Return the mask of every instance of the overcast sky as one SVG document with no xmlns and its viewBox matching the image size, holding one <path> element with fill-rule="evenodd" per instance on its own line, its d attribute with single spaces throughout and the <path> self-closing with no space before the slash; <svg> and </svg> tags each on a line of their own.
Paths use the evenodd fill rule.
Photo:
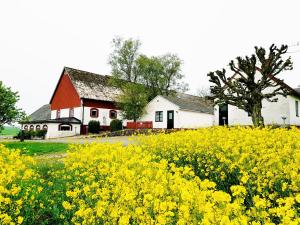
<svg viewBox="0 0 300 225">
<path fill-rule="evenodd" d="M 210 71 L 222 68 L 227 65 L 229 61 L 239 55 L 251 54 L 255 45 L 269 47 L 272 43 L 294 45 L 300 40 L 300 25 L 299 0 L 211 0 L 207 1 L 193 0 L 115 0 L 97 1 L 87 0 L 83 1 L 69 0 L 0 0 L 0 78 L 6 86 L 10 86 L 13 90 L 18 91 L 21 97 L 19 104 L 27 113 L 31 113 L 43 104 L 49 103 L 52 94 L 64 66 L 72 67 L 100 74 L 110 74 L 110 68 L 107 63 L 111 48 L 111 40 L 117 35 L 127 38 L 131 37 L 140 39 L 142 43 L 141 52 L 150 55 L 159 55 L 167 53 L 176 53 L 184 61 L 183 72 L 185 76 L 185 81 L 190 85 L 190 93 L 195 93 L 198 88 L 209 86 L 206 74 Z M 300 55 L 300 46 L 294 46 L 289 50 L 297 53 L 291 53 L 294 64 L 294 70 L 288 73 L 283 77 L 286 82 L 293 87 L 300 85 Z"/>
</svg>

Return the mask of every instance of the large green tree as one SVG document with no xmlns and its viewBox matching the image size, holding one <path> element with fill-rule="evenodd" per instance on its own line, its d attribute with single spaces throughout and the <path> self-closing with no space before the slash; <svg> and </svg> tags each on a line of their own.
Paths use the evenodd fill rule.
<svg viewBox="0 0 300 225">
<path fill-rule="evenodd" d="M 140 76 L 140 82 L 146 87 L 148 94 L 149 101 L 158 95 L 167 95 L 165 96 L 171 95 L 179 91 L 183 92 L 187 90 L 187 84 L 182 81 L 183 75 L 181 71 L 182 62 L 178 56 L 174 54 L 166 54 L 162 56 L 155 56 L 149 57 L 145 55 L 141 55 L 137 60 L 137 70 Z"/>
<path fill-rule="evenodd" d="M 113 39 L 113 47 L 114 49 L 110 56 L 109 61 L 111 68 L 112 77 L 110 81 L 111 85 L 115 86 L 121 90 L 120 96 L 117 100 L 121 109 L 123 112 L 123 118 L 136 121 L 143 114 L 143 109 L 148 101 L 152 100 L 156 95 L 169 95 L 174 93 L 177 91 L 183 91 L 187 90 L 187 85 L 182 80 L 183 76 L 181 72 L 182 61 L 175 54 L 166 54 L 162 56 L 149 57 L 140 53 L 141 42 L 139 40 L 129 39 L 125 40 L 119 37 Z"/>
<path fill-rule="evenodd" d="M 19 98 L 18 92 L 14 92 L 8 87 L 4 86 L 4 85 L 0 80 L 0 132 L 3 128 L 4 124 L 9 124 L 20 120 L 24 117 L 24 113 L 21 109 L 17 108 L 16 103 L 18 102 Z"/>
<path fill-rule="evenodd" d="M 286 96 L 290 91 L 283 85 L 283 81 L 277 77 L 282 72 L 288 70 L 292 70 L 292 63 L 290 57 L 285 57 L 288 49 L 287 45 L 278 46 L 272 44 L 268 51 L 261 47 L 255 47 L 255 53 L 250 56 L 242 57 L 238 57 L 230 62 L 229 67 L 232 72 L 228 74 L 225 69 L 215 71 L 207 74 L 212 84 L 211 89 L 211 94 L 215 101 L 215 104 L 229 104 L 237 107 L 251 114 L 252 120 L 254 126 L 264 126 L 264 120 L 261 112 L 262 108 L 262 101 L 266 100 L 270 102 L 278 102 L 278 95 Z"/>
<path fill-rule="evenodd" d="M 117 100 L 118 104 L 122 111 L 122 117 L 125 119 L 132 120 L 135 122 L 143 115 L 145 106 L 146 106 L 147 102 L 147 95 L 144 86 L 143 86 L 139 84 L 131 83 L 126 83 L 128 84 L 124 84 L 121 94 L 118 96 Z"/>
<path fill-rule="evenodd" d="M 140 53 L 141 42 L 139 40 L 129 39 L 125 40 L 119 37 L 113 39 L 113 47 L 114 49 L 110 56 L 109 63 L 111 66 L 112 72 L 111 70 L 112 76 L 111 83 L 121 89 L 123 88 L 125 82 L 130 82 L 142 84 L 146 87 L 146 92 L 148 95 L 148 100 L 150 100 L 159 94 L 164 95 L 170 95 L 177 91 L 183 91 L 187 90 L 187 85 L 182 81 L 183 75 L 181 71 L 182 62 L 176 54 L 166 54 L 162 56 L 155 56 L 149 57 Z"/>
<path fill-rule="evenodd" d="M 121 86 L 124 83 L 118 83 L 122 81 L 133 82 L 138 82 L 138 76 L 137 70 L 136 61 L 139 56 L 139 49 L 141 44 L 139 40 L 129 39 L 125 40 L 121 37 L 117 37 L 112 40 L 113 46 L 113 51 L 110 55 L 109 59 L 109 63 L 111 66 L 111 72 L 113 80 L 113 84 Z"/>
</svg>

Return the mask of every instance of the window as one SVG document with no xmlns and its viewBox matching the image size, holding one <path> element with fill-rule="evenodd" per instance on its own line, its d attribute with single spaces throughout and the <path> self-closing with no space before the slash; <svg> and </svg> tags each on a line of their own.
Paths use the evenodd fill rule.
<svg viewBox="0 0 300 225">
<path fill-rule="evenodd" d="M 29 130 L 28 129 L 28 125 L 25 125 L 24 128 L 25 131 Z"/>
<path fill-rule="evenodd" d="M 40 125 L 36 125 L 36 131 L 39 131 L 40 129 Z"/>
<path fill-rule="evenodd" d="M 69 124 L 60 124 L 59 127 L 59 131 L 72 131 L 72 126 Z"/>
<path fill-rule="evenodd" d="M 47 130 L 46 131 L 48 130 L 48 126 L 47 125 L 43 125 L 43 130 Z"/>
<path fill-rule="evenodd" d="M 109 115 L 110 119 L 116 119 L 117 117 L 117 111 L 115 110 L 110 110 Z"/>
<path fill-rule="evenodd" d="M 59 119 L 60 117 L 60 110 L 57 110 L 56 114 L 56 118 Z"/>
<path fill-rule="evenodd" d="M 34 125 L 30 125 L 30 130 L 33 131 L 34 129 Z"/>
<path fill-rule="evenodd" d="M 156 111 L 155 114 L 155 122 L 163 122 L 163 111 Z"/>
<path fill-rule="evenodd" d="M 69 111 L 69 117 L 74 117 L 74 108 L 70 108 Z"/>
<path fill-rule="evenodd" d="M 296 116 L 299 117 L 299 105 L 298 101 L 295 101 L 295 102 Z"/>
<path fill-rule="evenodd" d="M 250 117 L 252 116 L 251 112 L 247 112 L 249 118 Z"/>
<path fill-rule="evenodd" d="M 90 117 L 95 118 L 97 118 L 99 115 L 99 110 L 95 108 L 91 108 L 93 109 L 90 109 Z"/>
</svg>

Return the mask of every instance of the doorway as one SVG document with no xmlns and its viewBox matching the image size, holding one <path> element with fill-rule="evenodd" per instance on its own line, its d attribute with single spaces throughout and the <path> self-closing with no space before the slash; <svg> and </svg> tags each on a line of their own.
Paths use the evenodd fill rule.
<svg viewBox="0 0 300 225">
<path fill-rule="evenodd" d="M 171 111 L 167 111 L 167 129 L 173 129 L 174 127 L 174 110 L 169 110 Z"/>
<path fill-rule="evenodd" d="M 224 125 L 228 125 L 228 104 L 222 104 L 224 105 L 219 105 L 219 125 L 224 126 Z"/>
</svg>

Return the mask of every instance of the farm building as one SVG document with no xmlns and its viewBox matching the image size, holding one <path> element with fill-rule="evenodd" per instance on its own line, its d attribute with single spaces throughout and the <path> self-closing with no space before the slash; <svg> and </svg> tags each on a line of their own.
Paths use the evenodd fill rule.
<svg viewBox="0 0 300 225">
<path fill-rule="evenodd" d="M 46 138 L 53 138 L 67 136 L 71 136 L 79 134 L 86 134 L 87 132 L 89 121 L 94 120 L 99 121 L 103 130 L 107 130 L 112 119 L 120 118 L 120 112 L 115 103 L 114 99 L 120 91 L 108 85 L 109 76 L 105 76 L 79 70 L 65 67 L 60 77 L 49 104 L 42 107 L 31 115 L 32 121 L 23 124 L 22 127 L 25 130 L 29 129 L 34 130 L 43 128 L 48 130 Z"/>
<path fill-rule="evenodd" d="M 121 113 L 115 101 L 116 97 L 120 94 L 120 90 L 108 84 L 110 77 L 66 67 L 65 67 L 60 77 L 49 104 L 43 106 L 31 115 L 32 121 L 22 124 L 22 129 L 27 130 L 36 130 L 43 129 L 47 130 L 46 138 L 52 138 L 70 136 L 88 133 L 88 121 L 95 120 L 100 122 L 101 130 L 108 130 L 111 120 L 116 119 L 122 120 Z M 204 98 L 181 93 L 175 95 L 169 96 L 157 96 L 147 104 L 144 115 L 139 120 L 146 123 L 151 127 L 160 129 L 185 128 L 194 128 L 228 124 L 229 125 L 252 125 L 251 116 L 246 112 L 231 105 L 214 106 Z M 278 102 L 263 102 L 262 114 L 266 125 L 277 124 L 281 125 L 286 124 L 300 126 L 299 106 L 300 98 L 300 89 L 294 89 L 281 81 L 275 79 L 273 80 L 288 89 L 290 94 L 286 97 L 282 96 L 278 96 Z M 123 125 L 126 126 L 128 121 L 123 121 Z"/>
<path fill-rule="evenodd" d="M 300 98 L 300 88 L 292 88 L 281 80 L 274 77 L 270 77 L 273 81 L 273 85 L 280 85 L 284 87 L 290 93 L 285 97 L 281 95 L 275 96 L 278 98 L 278 102 L 270 102 L 266 100 L 263 100 L 262 105 L 262 117 L 263 115 L 265 125 L 291 125 L 300 126 L 300 114 L 299 110 Z M 216 125 L 252 125 L 251 114 L 243 110 L 231 105 L 217 105 L 214 109 L 214 120 Z"/>
<path fill-rule="evenodd" d="M 206 127 L 214 125 L 214 121 L 213 108 L 212 103 L 204 98 L 196 96 L 180 93 L 175 94 L 177 95 L 171 96 L 163 96 L 159 95 L 149 102 L 145 109 L 145 113 L 140 120 L 145 121 L 153 121 L 153 128 L 165 128 L 169 129 L 176 128 L 191 128 Z"/>
<path fill-rule="evenodd" d="M 67 67 L 65 67 L 60 77 L 49 104 L 43 106 L 31 115 L 32 121 L 22 124 L 22 129 L 27 130 L 32 130 L 47 129 L 47 133 L 46 138 L 53 138 L 77 135 L 87 133 L 89 121 L 96 120 L 100 122 L 101 130 L 108 130 L 111 120 L 116 119 L 122 119 L 121 112 L 118 108 L 115 99 L 121 91 L 109 85 L 109 77 Z M 149 103 L 146 108 L 145 115 L 140 119 L 153 125 L 153 128 L 193 128 L 213 125 L 213 107 L 204 104 L 204 100 L 198 97 L 184 94 L 179 94 L 176 96 L 158 96 Z M 125 127 L 128 121 L 123 121 Z"/>
</svg>

